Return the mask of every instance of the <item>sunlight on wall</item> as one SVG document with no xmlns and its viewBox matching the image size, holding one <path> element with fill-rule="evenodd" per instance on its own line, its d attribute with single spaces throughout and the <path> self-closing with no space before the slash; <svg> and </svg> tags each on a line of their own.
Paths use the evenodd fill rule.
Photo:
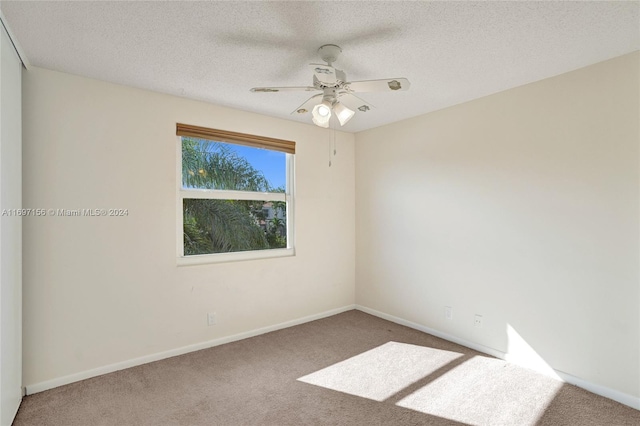
<svg viewBox="0 0 640 426">
<path fill-rule="evenodd" d="M 560 376 L 553 369 L 520 335 L 510 324 L 507 324 L 507 352 L 504 358 L 508 361 L 534 370 L 541 373 L 559 380 L 561 380 Z"/>
<path fill-rule="evenodd" d="M 426 377 L 456 359 L 462 357 L 462 354 L 431 348 L 396 342 L 388 342 L 378 347 L 298 379 L 299 381 L 350 394 L 378 401 L 382 401 L 391 397 L 415 382 Z"/>
</svg>

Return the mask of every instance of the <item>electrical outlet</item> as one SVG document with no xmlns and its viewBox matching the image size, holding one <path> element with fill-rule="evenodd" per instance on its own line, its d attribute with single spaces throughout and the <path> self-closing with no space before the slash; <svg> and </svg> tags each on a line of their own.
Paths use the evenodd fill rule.
<svg viewBox="0 0 640 426">
<path fill-rule="evenodd" d="M 474 326 L 478 328 L 482 328 L 483 321 L 483 317 L 480 315 L 476 314 L 474 320 Z"/>
<path fill-rule="evenodd" d="M 216 316 L 215 312 L 211 312 L 207 314 L 207 322 L 208 326 L 212 326 L 216 324 Z"/>
<path fill-rule="evenodd" d="M 444 311 L 444 313 L 445 319 L 450 320 L 452 320 L 453 312 L 453 311 L 452 307 L 449 306 L 445 306 Z"/>
</svg>

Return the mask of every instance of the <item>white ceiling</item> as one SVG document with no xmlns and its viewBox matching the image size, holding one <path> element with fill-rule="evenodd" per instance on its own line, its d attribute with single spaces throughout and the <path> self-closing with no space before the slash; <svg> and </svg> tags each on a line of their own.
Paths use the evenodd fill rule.
<svg viewBox="0 0 640 426">
<path fill-rule="evenodd" d="M 195 99 L 297 121 L 310 122 L 310 117 L 289 114 L 311 95 L 307 92 L 250 93 L 253 86 L 311 86 L 313 77 L 306 64 L 320 61 L 315 51 L 327 42 L 341 46 L 344 52 L 334 66 L 345 71 L 350 81 L 405 76 L 413 84 L 408 92 L 365 93 L 360 96 L 378 108 L 355 116 L 342 130 L 356 132 L 425 113 L 609 59 L 640 48 L 640 2 L 558 2 L 226 2 L 157 1 L 153 2 L 1 1 L 0 8 L 32 65 Z"/>
</svg>

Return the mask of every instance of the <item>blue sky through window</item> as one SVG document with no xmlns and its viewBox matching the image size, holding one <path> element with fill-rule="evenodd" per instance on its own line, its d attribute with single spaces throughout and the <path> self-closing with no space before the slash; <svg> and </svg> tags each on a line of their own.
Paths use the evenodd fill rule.
<svg viewBox="0 0 640 426">
<path fill-rule="evenodd" d="M 262 172 L 273 188 L 280 187 L 285 188 L 286 184 L 286 154 L 282 152 L 239 145 L 231 144 L 227 145 L 241 156 L 245 158 L 254 168 Z"/>
</svg>

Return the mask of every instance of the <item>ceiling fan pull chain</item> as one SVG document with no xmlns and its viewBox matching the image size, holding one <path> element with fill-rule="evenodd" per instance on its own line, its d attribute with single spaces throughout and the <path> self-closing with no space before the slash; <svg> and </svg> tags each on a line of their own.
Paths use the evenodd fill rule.
<svg viewBox="0 0 640 426">
<path fill-rule="evenodd" d="M 329 167 L 333 166 L 332 165 L 331 156 L 331 133 L 329 136 Z M 333 128 L 332 128 L 334 136 L 335 134 L 335 129 Z"/>
<path fill-rule="evenodd" d="M 335 129 L 334 127 L 333 142 L 333 155 L 335 156 L 337 152 L 336 145 Z"/>
</svg>

